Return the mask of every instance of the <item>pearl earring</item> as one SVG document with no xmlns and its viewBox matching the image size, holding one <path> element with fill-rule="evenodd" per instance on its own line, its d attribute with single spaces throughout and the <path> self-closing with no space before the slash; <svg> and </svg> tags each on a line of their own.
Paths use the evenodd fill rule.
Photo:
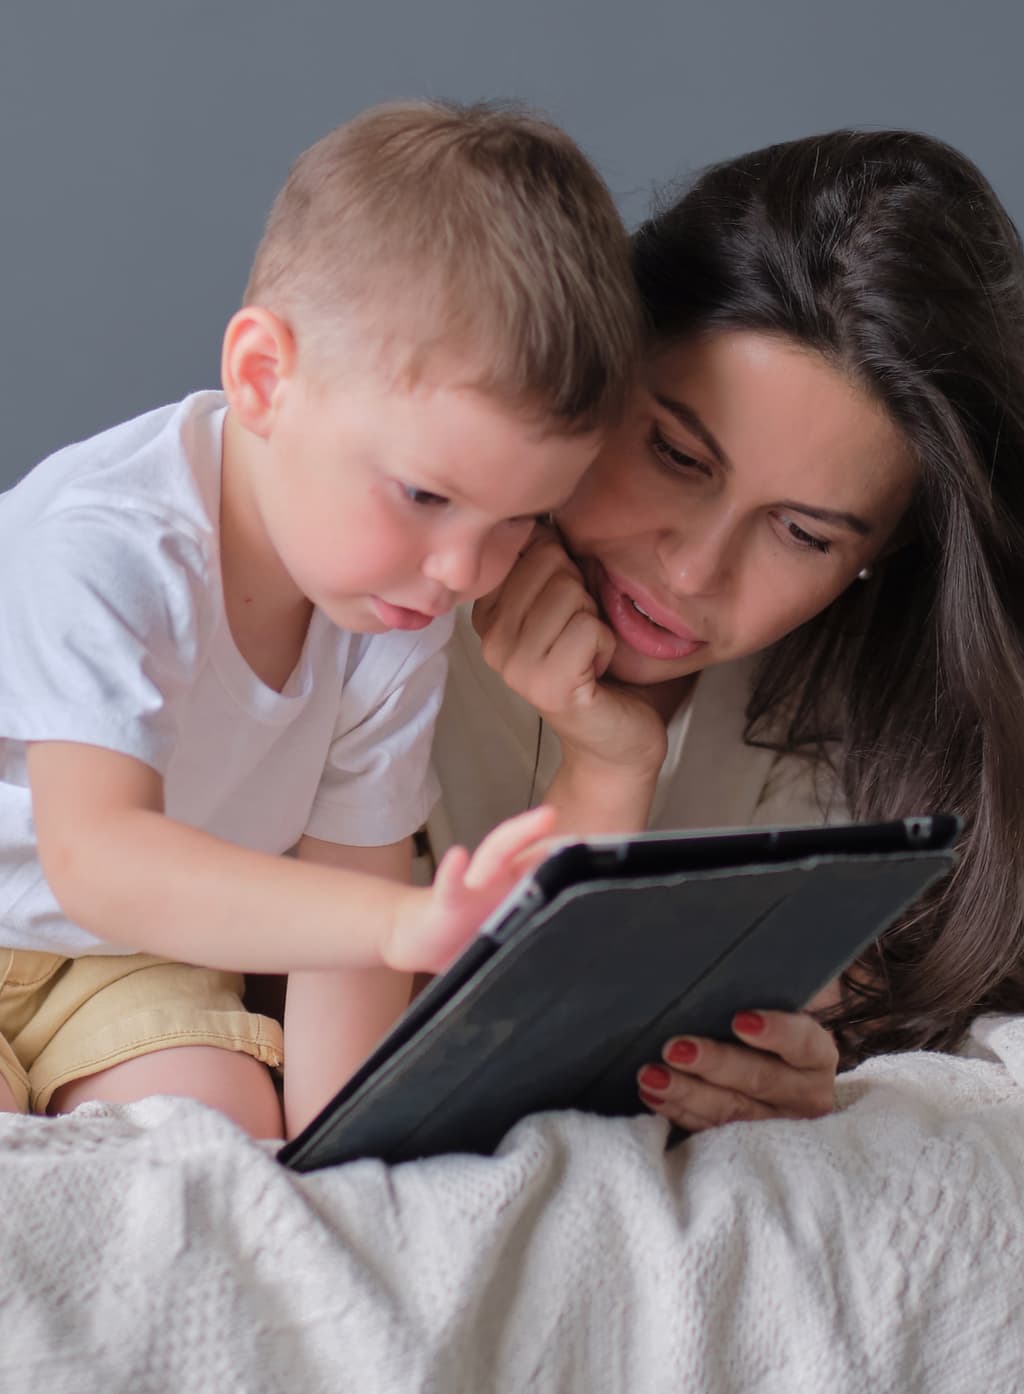
<svg viewBox="0 0 1024 1394">
<path fill-rule="evenodd" d="M 858 579 L 863 582 L 868 580 L 873 575 L 871 566 L 866 566 L 858 572 L 857 580 Z"/>
</svg>

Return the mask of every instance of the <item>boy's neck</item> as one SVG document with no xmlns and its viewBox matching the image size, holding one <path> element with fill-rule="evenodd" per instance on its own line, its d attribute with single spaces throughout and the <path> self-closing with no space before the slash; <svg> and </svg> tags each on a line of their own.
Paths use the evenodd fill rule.
<svg viewBox="0 0 1024 1394">
<path fill-rule="evenodd" d="M 263 443 L 241 426 L 229 408 L 224 423 L 222 451 L 219 540 L 225 611 L 236 646 L 258 677 L 275 691 L 282 688 L 299 660 L 313 607 L 284 568 L 263 526 L 258 497 L 258 455 Z"/>
</svg>

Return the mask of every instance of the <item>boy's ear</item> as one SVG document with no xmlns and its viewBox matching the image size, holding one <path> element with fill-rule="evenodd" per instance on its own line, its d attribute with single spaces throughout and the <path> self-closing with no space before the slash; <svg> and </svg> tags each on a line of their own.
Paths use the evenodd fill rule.
<svg viewBox="0 0 1024 1394">
<path fill-rule="evenodd" d="M 222 384 L 229 404 L 243 426 L 263 439 L 269 434 L 280 392 L 295 374 L 297 354 L 294 332 L 285 321 L 263 306 L 244 306 L 231 318 L 224 333 L 221 361 Z"/>
</svg>

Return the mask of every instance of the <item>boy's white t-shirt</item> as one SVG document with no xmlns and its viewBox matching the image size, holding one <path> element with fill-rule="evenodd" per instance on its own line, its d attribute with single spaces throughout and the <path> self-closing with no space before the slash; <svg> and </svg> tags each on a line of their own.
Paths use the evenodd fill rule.
<svg viewBox="0 0 1024 1394">
<path fill-rule="evenodd" d="M 281 855 L 305 833 L 337 844 L 382 845 L 401 840 L 420 825 L 437 796 L 428 751 L 443 688 L 449 620 L 436 621 L 423 631 L 366 635 L 342 631 L 315 609 L 299 664 L 280 694 L 257 679 L 234 644 L 225 616 L 218 539 L 222 429 L 226 407 L 222 393 L 203 391 L 51 455 L 0 500 L 0 945 L 66 954 L 130 953 L 133 949 L 107 944 L 67 920 L 47 886 L 38 861 L 25 756 L 28 741 L 61 740 L 100 746 L 135 757 L 162 774 L 168 816 L 245 847 Z"/>
</svg>

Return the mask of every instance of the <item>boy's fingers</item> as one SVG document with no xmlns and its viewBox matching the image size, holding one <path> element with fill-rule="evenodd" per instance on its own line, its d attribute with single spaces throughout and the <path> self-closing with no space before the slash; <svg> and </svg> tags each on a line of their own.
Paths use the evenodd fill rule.
<svg viewBox="0 0 1024 1394">
<path fill-rule="evenodd" d="M 529 847 L 552 833 L 556 818 L 555 810 L 549 806 L 541 805 L 501 824 L 484 839 L 470 861 L 463 879 L 467 888 L 479 888 L 486 885 L 505 869 Z"/>
<path fill-rule="evenodd" d="M 466 848 L 461 846 L 452 846 L 443 856 L 437 866 L 433 880 L 434 889 L 442 898 L 446 898 L 458 890 L 463 883 L 467 867 L 470 861 L 470 855 Z"/>
<path fill-rule="evenodd" d="M 509 860 L 509 871 L 517 879 L 525 875 L 537 867 L 554 851 L 565 844 L 565 837 L 557 836 L 542 837 Z"/>
</svg>

